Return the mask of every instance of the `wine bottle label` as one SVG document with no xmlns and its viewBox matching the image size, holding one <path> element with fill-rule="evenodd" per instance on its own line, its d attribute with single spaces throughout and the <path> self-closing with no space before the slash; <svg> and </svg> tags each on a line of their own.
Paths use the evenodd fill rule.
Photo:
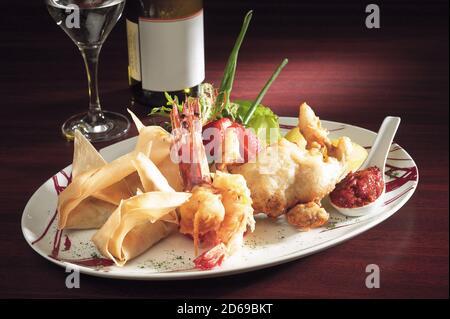
<svg viewBox="0 0 450 319">
<path fill-rule="evenodd" d="M 142 86 L 144 90 L 157 91 L 161 92 L 168 91 L 176 91 L 195 86 L 201 83 L 205 79 L 204 54 L 203 21 L 203 9 L 192 16 L 178 19 L 170 20 L 139 18 L 139 35 L 140 41 Z"/>
<path fill-rule="evenodd" d="M 126 21 L 127 39 L 128 50 L 129 66 L 129 73 L 130 77 L 138 81 L 141 81 L 141 70 L 139 52 L 140 52 L 139 45 L 139 35 L 138 24 L 132 22 L 127 19 Z"/>
</svg>

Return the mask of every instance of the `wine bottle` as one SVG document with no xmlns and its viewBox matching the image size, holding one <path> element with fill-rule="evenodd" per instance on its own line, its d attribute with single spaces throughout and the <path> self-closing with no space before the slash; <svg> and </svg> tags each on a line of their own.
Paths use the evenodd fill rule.
<svg viewBox="0 0 450 319">
<path fill-rule="evenodd" d="M 128 0 L 125 10 L 129 65 L 128 70 L 129 84 L 132 94 L 133 100 L 147 107 L 153 107 L 166 105 L 165 92 L 182 100 L 187 96 L 195 96 L 198 92 L 198 88 L 205 78 L 204 55 L 203 22 L 203 5 L 202 0 Z"/>
</svg>

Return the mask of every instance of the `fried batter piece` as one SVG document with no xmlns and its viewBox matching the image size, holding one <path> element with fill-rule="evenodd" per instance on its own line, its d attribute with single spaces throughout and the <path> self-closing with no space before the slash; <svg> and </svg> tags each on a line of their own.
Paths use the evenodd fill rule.
<svg viewBox="0 0 450 319">
<path fill-rule="evenodd" d="M 329 214 L 325 210 L 320 204 L 314 202 L 310 202 L 306 204 L 298 204 L 289 210 L 286 215 L 288 222 L 293 225 L 304 231 L 308 231 L 312 228 L 319 227 L 326 223 L 329 218 Z"/>
<path fill-rule="evenodd" d="M 335 186 L 347 173 L 346 158 L 351 151 L 352 143 L 347 137 L 341 137 L 335 147 L 328 138 L 328 133 L 321 125 L 319 119 L 307 104 L 303 103 L 300 108 L 299 121 L 299 128 L 307 142 L 306 147 L 301 147 L 282 138 L 278 143 L 272 144 L 262 151 L 255 162 L 229 168 L 231 172 L 243 175 L 251 192 L 255 213 L 264 213 L 274 218 L 288 212 L 288 222 L 300 228 L 307 229 L 321 226 L 327 222 L 329 216 L 320 205 L 320 201 L 333 190 Z"/>
</svg>

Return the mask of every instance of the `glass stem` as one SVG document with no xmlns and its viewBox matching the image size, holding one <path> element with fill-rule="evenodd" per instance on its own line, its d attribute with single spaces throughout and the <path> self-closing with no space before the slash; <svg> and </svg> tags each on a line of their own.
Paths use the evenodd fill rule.
<svg viewBox="0 0 450 319">
<path fill-rule="evenodd" d="M 87 74 L 88 81 L 89 95 L 89 100 L 88 121 L 90 125 L 95 126 L 101 123 L 97 123 L 103 119 L 104 119 L 100 104 L 98 90 L 98 81 L 97 77 L 98 71 L 98 62 L 99 54 L 101 49 L 101 45 L 92 45 L 85 47 L 80 47 L 81 52 L 84 60 Z"/>
</svg>

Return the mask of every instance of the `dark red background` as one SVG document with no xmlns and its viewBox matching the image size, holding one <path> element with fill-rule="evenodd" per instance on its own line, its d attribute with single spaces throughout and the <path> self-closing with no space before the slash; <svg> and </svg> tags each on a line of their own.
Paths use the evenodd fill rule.
<svg viewBox="0 0 450 319">
<path fill-rule="evenodd" d="M 46 11 L 43 1 L 5 1 L 0 4 L 1 59 L 0 86 L 1 121 L 0 248 L 0 297 L 257 297 L 323 297 L 327 298 L 350 297 L 378 298 L 383 297 L 448 297 L 448 136 L 449 86 L 448 1 L 377 1 L 381 9 L 381 30 L 365 29 L 365 6 L 370 1 L 219 1 L 205 0 L 207 80 L 217 84 L 244 14 L 249 7 L 255 9 L 254 18 L 241 51 L 233 98 L 254 98 L 281 58 L 288 57 L 290 62 L 263 101 L 280 115 L 296 116 L 299 103 L 306 100 L 323 119 L 346 122 L 376 131 L 385 115 L 402 116 L 402 123 L 396 139 L 415 159 L 419 168 L 420 184 L 413 197 L 397 214 L 371 230 L 341 245 L 306 258 L 273 268 L 230 277 L 195 281 L 167 282 L 137 282 L 102 279 L 82 276 L 80 289 L 65 289 L 65 271 L 40 257 L 29 248 L 21 235 L 20 218 L 27 200 L 44 181 L 71 161 L 72 145 L 60 138 L 60 125 L 69 115 L 85 110 L 87 103 L 86 80 L 80 54 L 72 42 L 55 24 Z M 124 20 L 121 20 L 104 45 L 100 61 L 100 90 L 104 108 L 124 112 L 129 103 L 127 87 L 127 57 Z M 371 262 L 381 267 L 381 288 L 369 290 L 364 286 L 365 266 Z"/>
</svg>

